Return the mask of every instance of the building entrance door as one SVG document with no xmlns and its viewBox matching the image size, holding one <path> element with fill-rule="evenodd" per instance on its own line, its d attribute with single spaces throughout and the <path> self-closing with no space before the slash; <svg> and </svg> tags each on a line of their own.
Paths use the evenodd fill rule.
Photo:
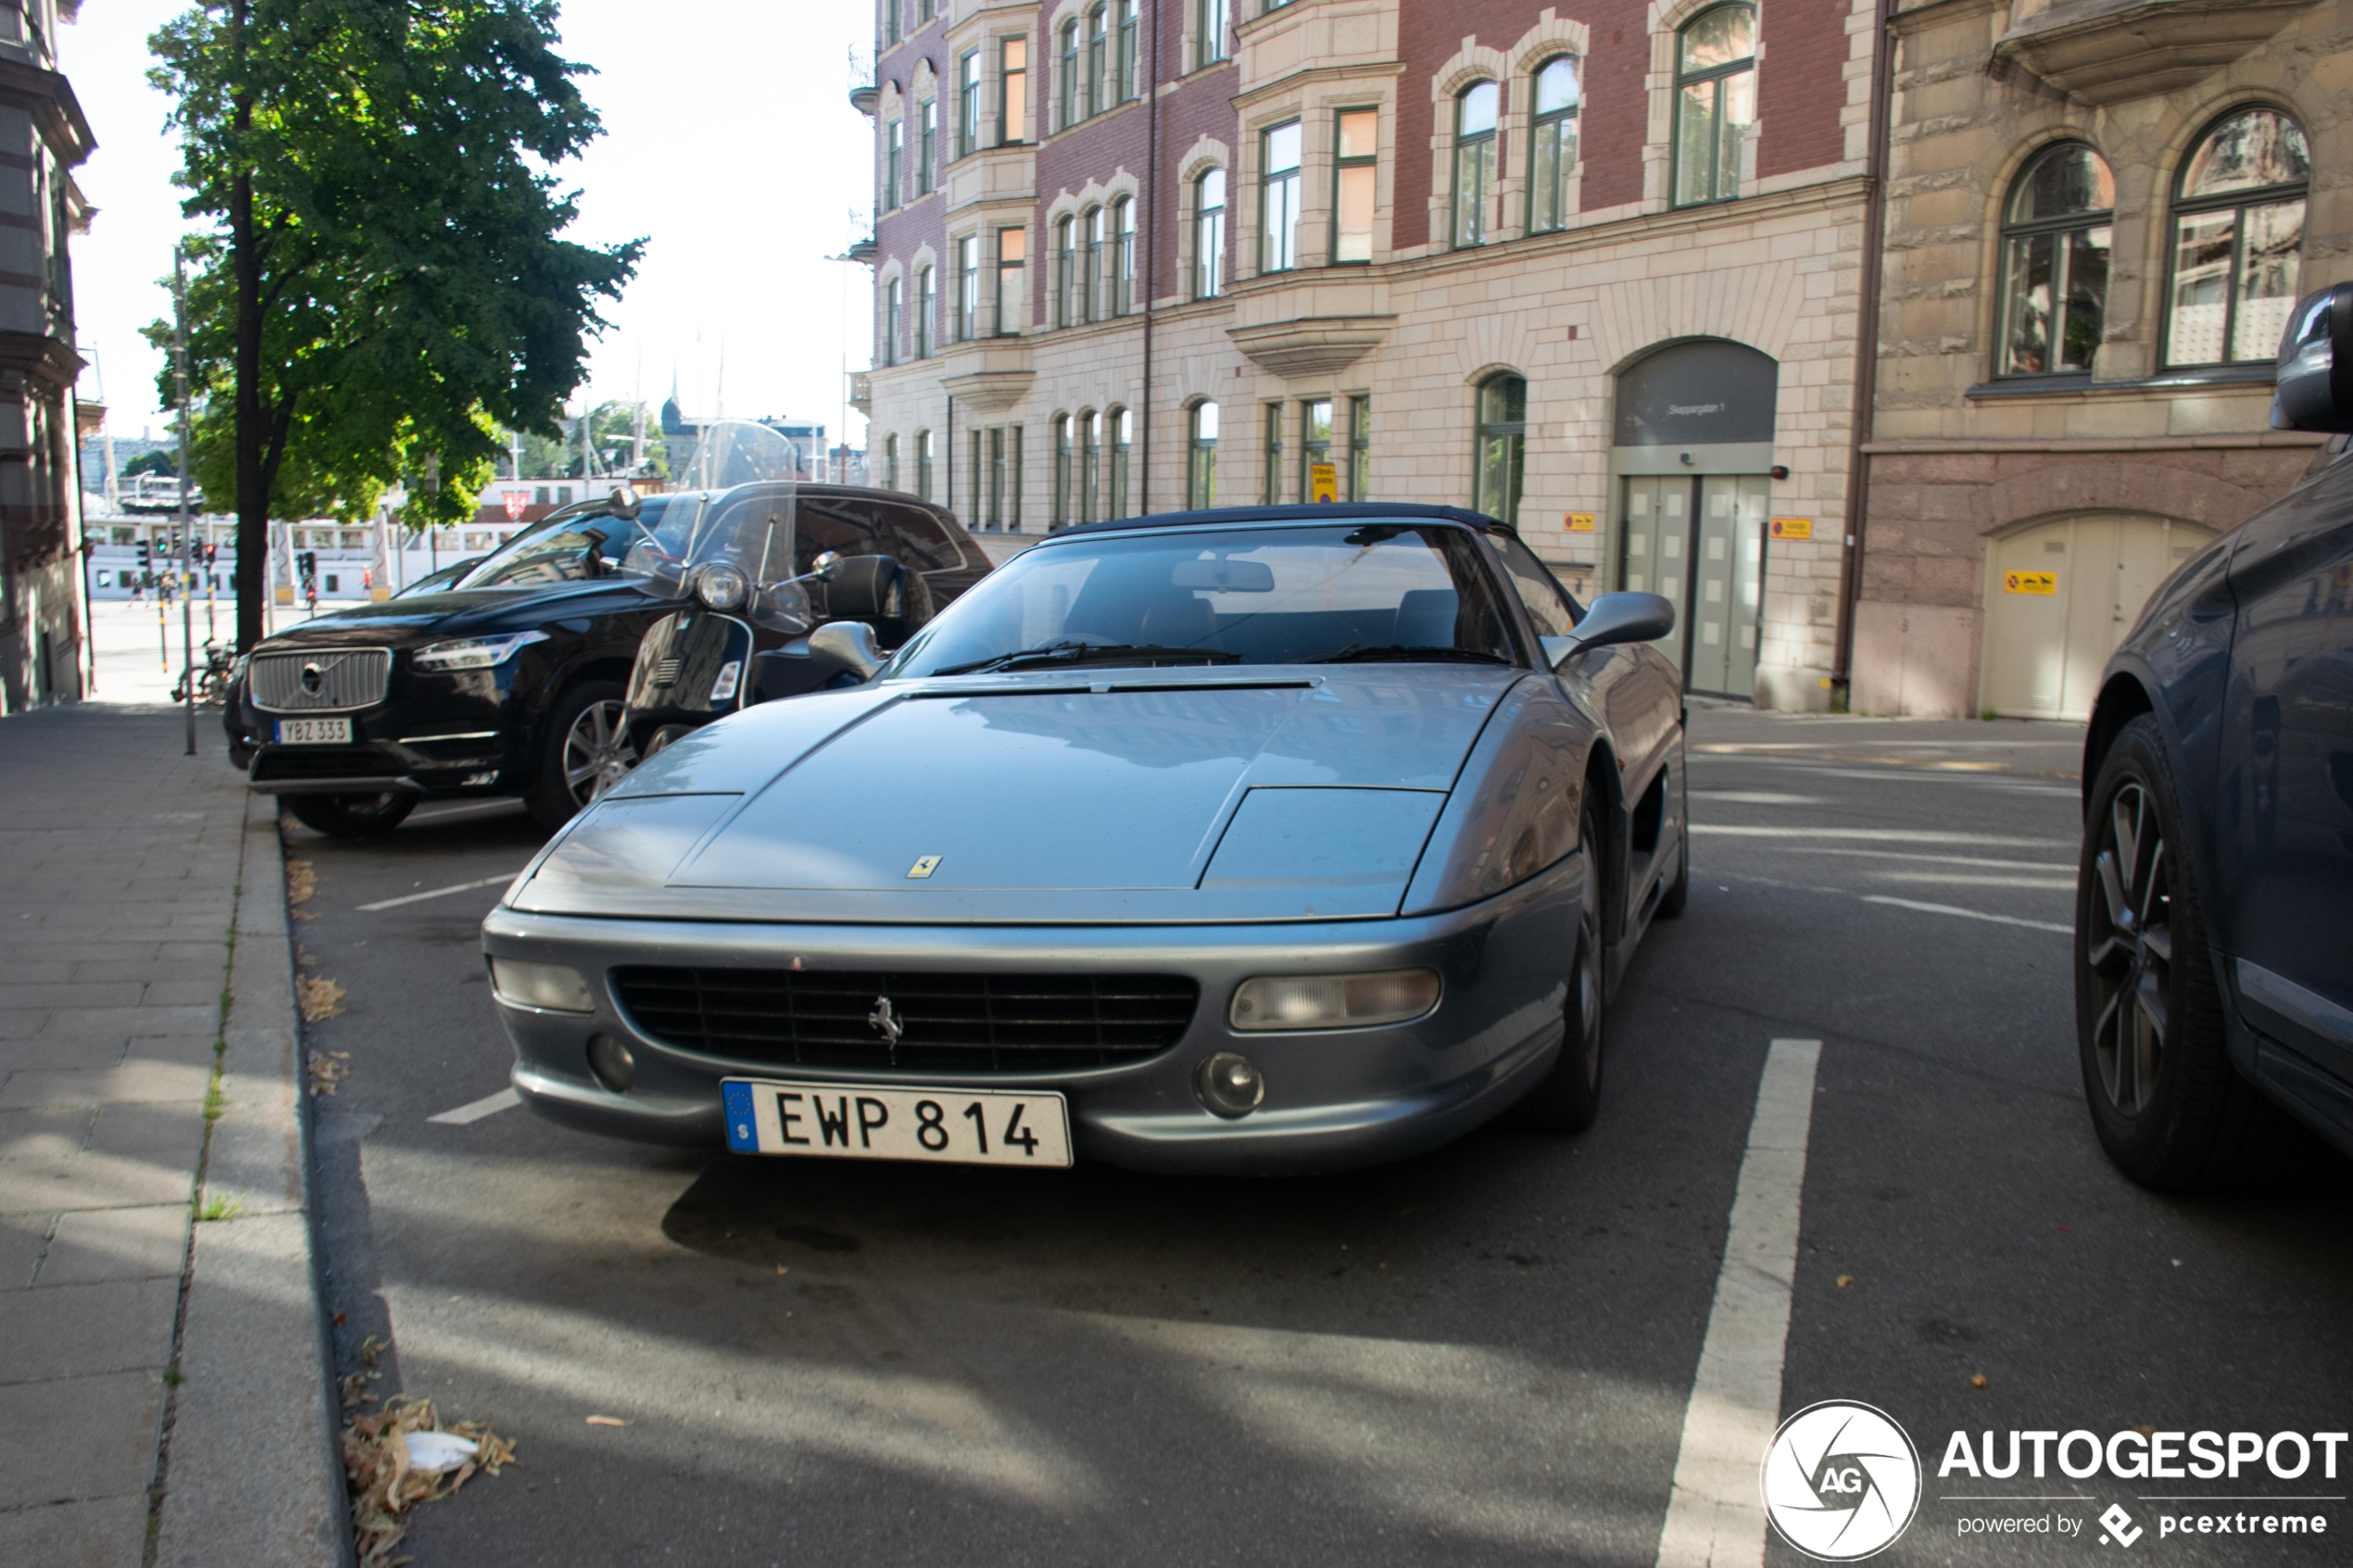
<svg viewBox="0 0 2353 1568">
<path fill-rule="evenodd" d="M 1677 606 L 1676 633 L 1658 646 L 1676 662 L 1689 690 L 1746 700 L 1754 696 L 1771 480 L 1761 475 L 1629 476 L 1625 481 L 1620 581 L 1625 589 L 1659 593 Z"/>
<path fill-rule="evenodd" d="M 1988 551 L 1982 691 L 1982 708 L 2007 718 L 2087 719 L 2107 661 L 2157 587 L 2182 561 L 2216 535 L 2198 525 L 2144 516 L 2095 513 L 2036 525 L 1993 542 Z"/>
</svg>

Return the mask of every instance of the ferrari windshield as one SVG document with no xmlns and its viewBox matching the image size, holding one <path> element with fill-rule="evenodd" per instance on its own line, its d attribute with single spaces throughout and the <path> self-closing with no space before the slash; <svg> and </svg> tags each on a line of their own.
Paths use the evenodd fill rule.
<svg viewBox="0 0 2353 1568">
<path fill-rule="evenodd" d="M 610 575 L 633 546 L 648 539 L 662 540 L 676 531 L 665 525 L 671 495 L 647 496 L 636 520 L 629 521 L 610 514 L 602 500 L 552 515 L 510 538 L 508 543 L 472 567 L 456 586 L 466 589 L 536 586 Z"/>
<path fill-rule="evenodd" d="M 985 579 L 907 646 L 883 674 L 888 678 L 1089 665 L 1285 664 L 1379 660 L 1518 663 L 1517 648 L 1497 589 L 1469 531 L 1442 523 L 1375 522 L 1322 526 L 1203 528 L 1057 543 L 1024 553 Z"/>
</svg>

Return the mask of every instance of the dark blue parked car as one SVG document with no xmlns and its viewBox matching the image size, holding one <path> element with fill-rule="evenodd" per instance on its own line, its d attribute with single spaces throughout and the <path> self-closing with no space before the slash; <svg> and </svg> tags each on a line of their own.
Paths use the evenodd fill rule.
<svg viewBox="0 0 2353 1568">
<path fill-rule="evenodd" d="M 2283 1146 L 2283 1110 L 2353 1153 L 2353 283 L 2302 300 L 2283 342 L 2272 421 L 2279 428 L 2335 433 L 2288 495 L 2213 544 L 2160 587 L 2110 662 L 2090 725 L 2084 766 L 2086 816 L 2076 918 L 2076 993 L 2081 1056 L 2094 1123 L 2111 1159 L 2137 1182 L 2167 1188 L 2233 1187 L 2264 1176 Z"/>
</svg>

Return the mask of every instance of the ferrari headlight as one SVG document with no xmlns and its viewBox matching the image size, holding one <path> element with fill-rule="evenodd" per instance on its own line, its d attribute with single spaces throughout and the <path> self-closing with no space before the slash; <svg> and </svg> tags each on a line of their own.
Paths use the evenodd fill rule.
<svg viewBox="0 0 2353 1568">
<path fill-rule="evenodd" d="M 722 562 L 704 566 L 694 574 L 693 584 L 695 595 L 704 605 L 715 610 L 725 611 L 740 608 L 748 598 L 749 585 L 744 573 L 734 566 Z"/>
<path fill-rule="evenodd" d="M 1229 1022 L 1238 1031 L 1263 1032 L 1368 1027 L 1409 1021 L 1428 1013 L 1438 1002 L 1441 988 L 1439 975 L 1427 968 L 1356 974 L 1254 977 L 1237 987 L 1229 1011 Z"/>
<path fill-rule="evenodd" d="M 499 999 L 519 1006 L 559 1011 L 587 1013 L 595 1010 L 595 1001 L 584 976 L 569 966 L 493 956 L 489 960 L 495 990 Z"/>
<path fill-rule="evenodd" d="M 435 672 L 488 669 L 503 663 L 526 646 L 547 640 L 547 633 L 537 630 L 496 636 L 460 639 L 432 644 L 417 649 L 411 656 L 411 666 L 418 671 Z"/>
</svg>

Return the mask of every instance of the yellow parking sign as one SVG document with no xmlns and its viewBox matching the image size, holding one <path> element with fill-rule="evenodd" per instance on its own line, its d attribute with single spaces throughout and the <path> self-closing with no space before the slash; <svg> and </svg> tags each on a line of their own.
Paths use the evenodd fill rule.
<svg viewBox="0 0 2353 1568">
<path fill-rule="evenodd" d="M 1596 531 L 1596 515 L 1589 512 L 1571 512 L 1565 514 L 1565 532 L 1575 533 L 1591 533 Z"/>
<path fill-rule="evenodd" d="M 1336 503 L 1338 499 L 1337 465 L 1328 461 L 1309 464 L 1309 502 L 1315 504 Z"/>
<path fill-rule="evenodd" d="M 2055 596 L 2057 591 L 2057 573 L 2047 571 L 2014 571 L 2004 573 L 2004 593 L 2045 596 Z"/>
</svg>

